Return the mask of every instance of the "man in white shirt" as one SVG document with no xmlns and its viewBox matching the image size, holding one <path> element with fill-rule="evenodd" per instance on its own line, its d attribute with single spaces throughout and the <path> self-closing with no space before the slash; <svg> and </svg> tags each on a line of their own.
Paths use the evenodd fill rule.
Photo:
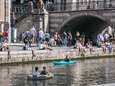
<svg viewBox="0 0 115 86">
<path fill-rule="evenodd" d="M 37 66 L 36 68 L 35 66 L 35 69 L 32 73 L 33 77 L 36 77 L 40 75 L 40 73 Z"/>
</svg>

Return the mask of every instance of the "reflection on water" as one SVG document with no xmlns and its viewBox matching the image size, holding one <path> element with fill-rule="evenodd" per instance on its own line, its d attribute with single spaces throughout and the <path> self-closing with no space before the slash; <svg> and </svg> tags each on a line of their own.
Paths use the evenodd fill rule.
<svg viewBox="0 0 115 86">
<path fill-rule="evenodd" d="M 98 59 L 88 60 L 76 61 L 78 62 L 74 65 L 59 66 L 55 66 L 51 63 L 35 64 L 22 65 L 14 66 L 0 66 L 0 86 L 89 86 L 98 84 L 111 83 L 115 83 L 115 58 L 106 58 L 104 59 Z M 27 79 L 27 75 L 31 73 L 33 68 L 38 65 L 39 69 L 42 69 L 43 65 L 46 65 L 49 71 L 53 73 L 54 73 L 54 78 L 48 80 L 40 81 L 28 81 Z"/>
</svg>

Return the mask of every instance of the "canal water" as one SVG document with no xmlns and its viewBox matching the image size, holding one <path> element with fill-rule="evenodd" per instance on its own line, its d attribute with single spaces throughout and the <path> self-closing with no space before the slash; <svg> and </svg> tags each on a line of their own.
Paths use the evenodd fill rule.
<svg viewBox="0 0 115 86">
<path fill-rule="evenodd" d="M 109 83 L 115 83 L 115 58 L 106 58 L 102 59 L 82 60 L 77 61 L 77 63 L 73 65 L 60 66 L 56 66 L 51 63 L 33 64 L 20 65 L 10 66 L 0 66 L 0 86 L 89 86 L 102 84 Z M 39 81 L 28 81 L 27 79 L 27 75 L 30 74 L 35 66 L 38 66 L 40 70 L 41 70 L 43 66 L 47 66 L 48 71 L 52 72 L 54 75 L 54 77 L 52 79 Z"/>
</svg>

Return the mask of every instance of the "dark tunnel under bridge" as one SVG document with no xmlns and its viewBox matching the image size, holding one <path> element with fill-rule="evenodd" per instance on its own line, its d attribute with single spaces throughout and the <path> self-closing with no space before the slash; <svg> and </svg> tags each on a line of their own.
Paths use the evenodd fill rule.
<svg viewBox="0 0 115 86">
<path fill-rule="evenodd" d="M 71 31 L 73 36 L 75 37 L 75 35 L 77 31 L 81 33 L 79 34 L 85 34 L 85 35 L 88 39 L 92 40 L 96 39 L 97 35 L 103 31 L 107 26 L 111 26 L 110 25 L 107 20 L 106 22 L 104 19 L 99 18 L 95 16 L 89 15 L 85 15 L 83 16 L 78 16 L 70 19 L 63 23 L 61 27 L 60 32 L 64 32 L 65 31 L 66 32 Z"/>
</svg>

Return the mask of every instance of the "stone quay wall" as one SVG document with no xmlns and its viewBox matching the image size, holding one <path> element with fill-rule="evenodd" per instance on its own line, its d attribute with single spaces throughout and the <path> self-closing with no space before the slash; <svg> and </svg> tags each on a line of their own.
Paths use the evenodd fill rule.
<svg viewBox="0 0 115 86">
<path fill-rule="evenodd" d="M 61 48 L 57 47 L 59 48 L 55 48 L 52 50 L 34 50 L 34 49 L 26 51 L 6 51 L 0 52 L 0 65 L 5 64 L 21 63 L 37 62 L 42 61 L 48 61 L 59 60 L 64 59 L 67 54 L 68 56 L 69 54 L 70 58 L 75 59 L 83 59 L 92 58 L 97 57 L 95 58 L 106 57 L 111 57 L 115 56 L 115 52 L 113 52 L 109 53 L 108 51 L 105 53 L 104 54 L 101 48 L 94 49 L 96 50 L 92 52 L 90 52 L 88 48 L 86 51 L 87 52 L 79 52 L 78 49 L 68 48 L 69 47 L 63 48 Z"/>
</svg>

